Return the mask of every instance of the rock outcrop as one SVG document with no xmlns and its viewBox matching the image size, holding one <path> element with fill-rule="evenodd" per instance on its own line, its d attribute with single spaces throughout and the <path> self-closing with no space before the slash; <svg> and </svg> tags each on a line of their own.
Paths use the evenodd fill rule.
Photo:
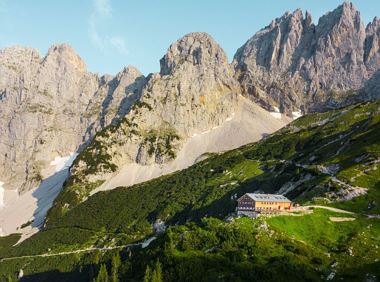
<svg viewBox="0 0 380 282">
<path fill-rule="evenodd" d="M 370 94 L 360 91 L 365 85 L 366 81 L 376 73 L 380 66 L 379 55 L 379 22 L 377 18 L 365 28 L 359 13 L 351 3 L 346 2 L 334 10 L 326 14 L 320 18 L 317 25 L 313 24 L 309 12 L 304 16 L 300 9 L 292 13 L 288 12 L 257 33 L 238 50 L 234 58 L 234 63 L 237 77 L 242 86 L 244 93 L 270 110 L 277 106 L 282 112 L 289 113 L 301 110 L 305 112 L 323 110 L 336 107 L 357 100 L 365 100 L 372 97 Z"/>
<path fill-rule="evenodd" d="M 150 76 L 139 100 L 122 122 L 97 135 L 94 141 L 77 160 L 72 170 L 74 174 L 78 174 L 91 179 L 92 172 L 103 177 L 102 173 L 113 172 L 113 166 L 119 167 L 127 162 L 134 162 L 144 165 L 167 162 L 175 158 L 177 150 L 186 139 L 194 134 L 205 131 L 222 123 L 231 115 L 237 102 L 237 97 L 239 93 L 239 85 L 233 77 L 233 68 L 229 65 L 226 55 L 219 45 L 207 33 L 191 33 L 171 45 L 167 53 L 161 60 L 161 71 Z"/>
<path fill-rule="evenodd" d="M 106 76 L 101 77 L 86 71 L 85 64 L 69 45 L 57 45 L 51 47 L 45 57 L 41 57 L 37 51 L 29 48 L 15 47 L 6 48 L 0 51 L 0 179 L 6 192 L 11 190 L 17 190 L 19 194 L 38 186 L 41 180 L 51 175 L 56 169 L 50 164 L 57 157 L 65 157 L 78 150 L 84 144 L 92 138 L 96 132 L 127 113 L 133 102 L 140 97 L 142 86 L 145 82 L 145 78 L 134 67 L 128 67 L 114 78 Z M 3 200 L 7 201 L 6 193 Z"/>
</svg>

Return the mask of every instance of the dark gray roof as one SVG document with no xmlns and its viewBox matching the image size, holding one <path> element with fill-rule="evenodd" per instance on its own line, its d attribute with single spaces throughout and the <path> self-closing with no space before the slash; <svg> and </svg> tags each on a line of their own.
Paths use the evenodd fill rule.
<svg viewBox="0 0 380 282">
<path fill-rule="evenodd" d="M 292 202 L 284 196 L 283 195 L 275 194 L 261 194 L 247 193 L 246 195 L 250 197 L 252 199 L 256 201 L 275 202 Z"/>
</svg>

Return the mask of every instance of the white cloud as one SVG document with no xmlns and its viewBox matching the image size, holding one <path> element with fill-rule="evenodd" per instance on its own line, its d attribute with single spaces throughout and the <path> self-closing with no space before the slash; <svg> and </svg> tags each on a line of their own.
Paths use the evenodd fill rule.
<svg viewBox="0 0 380 282">
<path fill-rule="evenodd" d="M 108 49 L 116 50 L 120 55 L 125 56 L 129 53 L 126 44 L 125 40 L 122 36 L 118 35 L 107 35 L 104 31 L 106 22 L 112 19 L 113 16 L 112 11 L 111 0 L 93 0 L 93 10 L 88 22 L 89 30 L 89 34 L 92 44 L 97 48 L 104 51 Z"/>
<path fill-rule="evenodd" d="M 109 39 L 109 40 L 111 44 L 120 54 L 126 56 L 129 52 L 127 48 L 126 45 L 124 38 L 123 38 L 119 36 L 114 36 Z"/>
<path fill-rule="evenodd" d="M 100 15 L 100 16 L 107 17 L 111 17 L 112 15 L 112 9 L 110 4 L 110 0 L 94 0 L 94 6 L 96 13 Z"/>
<path fill-rule="evenodd" d="M 94 46 L 95 46 L 100 49 L 104 49 L 104 44 L 103 40 L 100 35 L 98 31 L 98 25 L 96 21 L 96 18 L 93 14 L 90 18 L 89 23 L 89 32 L 91 40 Z"/>
</svg>

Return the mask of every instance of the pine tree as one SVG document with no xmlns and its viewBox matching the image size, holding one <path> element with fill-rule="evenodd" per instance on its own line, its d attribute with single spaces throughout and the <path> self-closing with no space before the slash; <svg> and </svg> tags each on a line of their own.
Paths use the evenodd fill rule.
<svg viewBox="0 0 380 282">
<path fill-rule="evenodd" d="M 98 275 L 94 281 L 95 282 L 108 282 L 108 276 L 107 269 L 105 264 L 102 264 L 99 271 Z"/>
<path fill-rule="evenodd" d="M 152 272 L 150 266 L 149 268 L 149 264 L 146 268 L 143 281 L 146 282 L 151 282 L 152 276 Z"/>
<path fill-rule="evenodd" d="M 155 268 L 153 272 L 151 281 L 154 282 L 163 282 L 162 273 L 162 268 L 161 264 L 158 259 L 155 264 Z"/>
<path fill-rule="evenodd" d="M 119 269 L 121 265 L 121 261 L 119 253 L 118 253 L 112 257 L 112 282 L 117 282 L 119 281 L 118 276 Z"/>
<path fill-rule="evenodd" d="M 161 263 L 157 260 L 154 267 L 153 272 L 149 266 L 146 267 L 146 269 L 143 282 L 163 282 L 162 271 L 162 267 Z"/>
</svg>

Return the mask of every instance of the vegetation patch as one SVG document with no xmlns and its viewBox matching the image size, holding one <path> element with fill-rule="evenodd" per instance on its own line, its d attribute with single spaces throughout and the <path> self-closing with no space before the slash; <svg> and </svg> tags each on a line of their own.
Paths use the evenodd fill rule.
<svg viewBox="0 0 380 282">
<path fill-rule="evenodd" d="M 70 181 L 50 212 L 45 230 L 11 250 L 16 254 L 44 252 L 54 241 L 65 242 L 65 249 L 76 249 L 82 246 L 120 245 L 138 241 L 154 234 L 153 224 L 158 220 L 164 221 L 169 227 L 165 233 L 152 243 L 151 247 L 124 257 L 119 277 L 128 280 L 140 280 L 161 268 L 162 277 L 166 281 L 177 281 L 186 278 L 233 281 L 252 280 L 258 277 L 264 281 L 281 281 L 281 277 L 291 277 L 293 281 L 318 281 L 326 278 L 333 270 L 337 279 L 350 280 L 364 280 L 367 273 L 379 277 L 379 219 L 367 218 L 366 214 L 379 214 L 379 172 L 376 161 L 379 157 L 380 123 L 379 112 L 380 102 L 371 102 L 348 107 L 344 109 L 301 117 L 285 128 L 259 142 L 220 154 L 214 154 L 187 169 L 127 188 L 121 187 L 111 191 L 97 193 L 83 202 L 76 200 L 85 196 L 94 187 L 82 187 L 82 181 Z M 237 197 L 249 192 L 277 193 L 280 189 L 295 202 L 329 205 L 356 212 L 354 221 L 330 221 L 331 217 L 342 218 L 347 216 L 316 208 L 312 214 L 295 216 L 282 216 L 256 220 L 242 219 L 232 222 L 222 221 L 235 211 Z M 335 202 L 341 193 L 347 192 L 347 187 L 359 187 L 368 189 L 365 195 Z M 146 142 L 155 146 L 160 138 L 169 134 L 150 131 L 141 134 Z M 66 268 L 75 273 L 79 273 L 79 267 L 85 268 L 82 256 L 78 263 Z M 116 130 L 130 129 L 133 120 L 125 121 Z M 109 276 L 112 271 L 109 260 L 104 267 Z M 88 265 L 96 265 L 95 275 L 101 272 L 100 262 Z M 33 271 L 44 268 L 35 262 Z M 53 245 L 54 250 L 60 250 L 64 245 Z M 60 266 L 54 263 L 54 270 Z"/>
<path fill-rule="evenodd" d="M 175 129 L 169 126 L 163 126 L 158 129 L 151 129 L 143 133 L 143 140 L 142 144 L 147 147 L 147 151 L 149 156 L 156 156 L 160 158 L 167 156 L 172 159 L 174 159 L 176 155 L 176 148 L 173 144 L 181 138 L 177 133 Z"/>
</svg>

